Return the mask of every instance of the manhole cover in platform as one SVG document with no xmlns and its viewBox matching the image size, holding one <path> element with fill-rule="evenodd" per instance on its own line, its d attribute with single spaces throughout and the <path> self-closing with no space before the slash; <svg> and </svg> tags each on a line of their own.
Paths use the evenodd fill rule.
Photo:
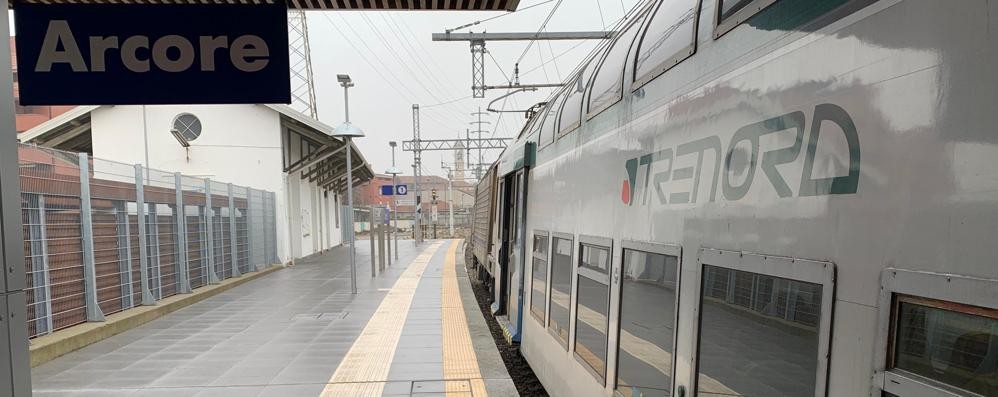
<svg viewBox="0 0 998 397">
<path fill-rule="evenodd" d="M 291 317 L 291 321 L 297 322 L 300 321 L 330 321 L 345 318 L 348 314 L 348 312 L 333 312 L 331 313 L 302 313 L 296 314 Z"/>
<path fill-rule="evenodd" d="M 417 395 L 421 393 L 471 393 L 471 388 L 469 380 L 449 380 L 447 381 L 414 381 L 412 385 L 412 394 Z"/>
</svg>

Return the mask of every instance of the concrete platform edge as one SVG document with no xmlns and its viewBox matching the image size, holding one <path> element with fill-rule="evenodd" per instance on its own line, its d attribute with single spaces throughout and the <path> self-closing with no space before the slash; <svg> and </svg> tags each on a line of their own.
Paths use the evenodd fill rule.
<svg viewBox="0 0 998 397">
<path fill-rule="evenodd" d="M 164 299 L 151 306 L 140 306 L 118 313 L 106 316 L 106 321 L 80 324 L 31 340 L 30 349 L 31 367 L 35 367 L 82 348 L 110 337 L 137 327 L 168 314 L 284 268 L 284 265 L 273 265 L 266 268 L 234 278 L 226 279 L 219 284 L 202 287 L 189 294 L 179 294 Z"/>
<path fill-rule="evenodd" d="M 467 273 L 463 256 L 463 243 L 457 253 L 459 288 L 468 324 L 468 328 L 474 345 L 481 375 L 484 379 L 489 396 L 517 396 L 516 387 L 507 370 L 494 339 L 479 306 L 473 290 L 472 282 Z"/>
</svg>

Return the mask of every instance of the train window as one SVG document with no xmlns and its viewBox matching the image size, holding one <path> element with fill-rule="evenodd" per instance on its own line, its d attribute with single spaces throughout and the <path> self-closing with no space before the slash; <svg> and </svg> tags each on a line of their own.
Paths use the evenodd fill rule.
<svg viewBox="0 0 998 397">
<path fill-rule="evenodd" d="M 635 65 L 635 88 L 639 87 L 658 76 L 693 54 L 696 43 L 696 31 L 700 0 L 670 0 L 661 2 L 652 16 L 647 28 L 639 43 Z"/>
<path fill-rule="evenodd" d="M 532 259 L 532 276 L 530 304 L 530 313 L 544 326 L 546 312 L 545 307 L 546 303 L 548 276 L 548 236 L 547 232 L 535 231 L 533 240 Z"/>
<path fill-rule="evenodd" d="M 575 355 L 584 365 L 601 383 L 605 383 L 606 369 L 608 318 L 609 312 L 609 276 L 611 241 L 607 239 L 587 237 L 580 237 L 578 267 L 575 336 Z"/>
<path fill-rule="evenodd" d="M 717 38 L 729 31 L 762 10 L 776 2 L 778 0 L 719 0 L 716 9 L 714 37 Z"/>
<path fill-rule="evenodd" d="M 541 133 L 538 146 L 543 147 L 554 142 L 556 133 L 558 114 L 567 96 L 564 90 L 549 101 L 549 106 L 545 110 L 544 118 L 542 124 Z"/>
<path fill-rule="evenodd" d="M 716 250 L 702 250 L 701 257 L 700 315 L 697 361 L 697 395 L 727 395 L 766 396 L 771 395 L 804 396 L 824 395 L 827 369 L 828 340 L 832 298 L 833 266 L 829 263 Z M 751 366 L 752 371 L 743 371 Z"/>
<path fill-rule="evenodd" d="M 625 241 L 623 245 L 620 311 L 616 383 L 617 395 L 624 396 L 664 397 L 671 395 L 674 357 L 675 329 L 677 315 L 680 250 L 676 247 L 629 242 Z"/>
<path fill-rule="evenodd" d="M 517 138 L 518 139 L 525 137 L 528 139 L 532 136 L 536 134 L 540 129 L 540 121 L 542 114 L 538 113 L 529 119 L 520 133 Z M 537 139 L 536 137 L 532 139 Z"/>
<path fill-rule="evenodd" d="M 901 370 L 962 391 L 988 396 L 998 395 L 998 310 L 990 309 L 904 295 L 897 295 L 893 306 L 891 354 L 889 366 L 894 370 Z"/>
<path fill-rule="evenodd" d="M 628 52 L 641 24 L 642 18 L 638 18 L 617 37 L 609 50 L 593 80 L 587 111 L 588 117 L 592 117 L 618 102 L 622 98 L 623 84 L 623 74 L 624 66 L 628 56 Z"/>
<path fill-rule="evenodd" d="M 561 343 L 567 350 L 568 346 L 572 282 L 573 270 L 572 262 L 574 238 L 571 234 L 552 233 L 552 247 L 550 281 L 551 285 L 550 292 L 550 305 L 548 323 L 548 329 Z"/>
<path fill-rule="evenodd" d="M 998 298 L 993 294 L 981 292 L 998 290 L 998 281 L 975 277 L 891 268 L 886 268 L 881 275 L 879 333 L 885 337 L 877 339 L 874 380 L 885 396 L 906 396 L 921 395 L 944 396 L 998 396 Z"/>
<path fill-rule="evenodd" d="M 596 64 L 596 60 L 591 60 L 583 69 L 568 87 L 567 95 L 562 108 L 559 123 L 559 137 L 573 131 L 581 125 L 581 117 L 582 107 L 586 84 L 589 82 Z"/>
</svg>

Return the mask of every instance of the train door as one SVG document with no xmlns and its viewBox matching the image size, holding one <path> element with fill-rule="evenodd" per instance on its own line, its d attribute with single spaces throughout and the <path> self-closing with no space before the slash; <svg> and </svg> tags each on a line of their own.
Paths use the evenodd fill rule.
<svg viewBox="0 0 998 397">
<path fill-rule="evenodd" d="M 504 323 L 507 339 L 511 341 L 519 341 L 520 323 L 522 319 L 522 296 L 525 238 L 524 228 L 525 224 L 526 196 L 526 177 L 527 169 L 523 168 L 504 177 L 501 182 L 501 235 L 502 245 L 500 251 L 500 269 L 498 295 L 496 312 Z"/>
</svg>

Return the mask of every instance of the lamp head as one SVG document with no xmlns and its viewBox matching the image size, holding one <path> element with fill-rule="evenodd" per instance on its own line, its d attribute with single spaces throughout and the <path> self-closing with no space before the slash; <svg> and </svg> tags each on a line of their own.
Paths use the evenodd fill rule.
<svg viewBox="0 0 998 397">
<path fill-rule="evenodd" d="M 397 146 L 397 142 L 395 141 L 390 141 L 389 143 L 390 147 L 394 148 L 395 147 Z"/>
<path fill-rule="evenodd" d="M 352 82 L 352 80 L 350 76 L 346 74 L 337 74 L 337 81 L 340 83 L 348 83 Z"/>
<path fill-rule="evenodd" d="M 397 167 L 393 166 L 386 170 L 386 172 L 387 174 L 392 175 L 397 175 L 402 174 L 402 170 Z"/>
<path fill-rule="evenodd" d="M 179 130 L 175 129 L 171 129 L 170 131 L 171 133 L 174 137 L 181 145 L 181 146 L 186 148 L 190 147 L 190 144 L 188 140 L 181 134 Z"/>
<path fill-rule="evenodd" d="M 333 132 L 332 136 L 342 138 L 353 138 L 364 137 L 364 133 L 361 129 L 354 126 L 349 122 L 344 122 L 336 128 Z"/>
</svg>

